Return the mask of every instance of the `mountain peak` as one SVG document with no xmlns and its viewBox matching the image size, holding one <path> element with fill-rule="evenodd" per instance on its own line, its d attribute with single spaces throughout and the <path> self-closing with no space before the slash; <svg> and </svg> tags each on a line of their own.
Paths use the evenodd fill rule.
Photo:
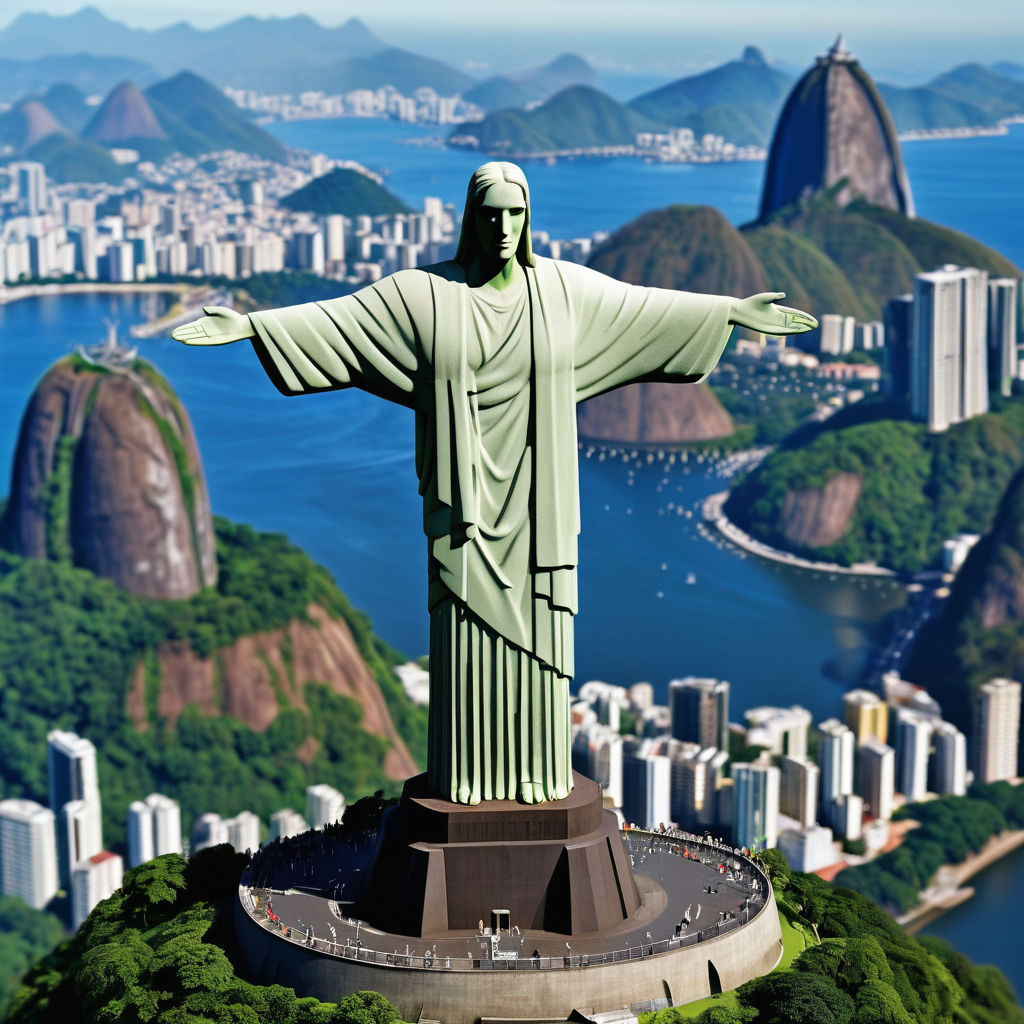
<svg viewBox="0 0 1024 1024">
<path fill-rule="evenodd" d="M 190 596 L 216 580 L 213 525 L 200 457 L 186 412 L 165 379 L 141 360 L 111 368 L 75 355 L 57 362 L 44 376 L 32 396 L 23 421 L 15 456 L 10 499 L 0 529 L 6 547 L 21 555 L 69 562 L 110 579 L 133 593 L 152 598 L 179 599 Z"/>
<path fill-rule="evenodd" d="M 744 48 L 741 58 L 743 63 L 761 66 L 767 66 L 768 62 L 762 49 L 755 45 L 749 45 Z"/>
<path fill-rule="evenodd" d="M 163 140 L 167 138 L 146 98 L 132 81 L 123 81 L 110 92 L 82 134 L 89 141 L 107 145 L 128 140 L 143 139 Z"/>
</svg>

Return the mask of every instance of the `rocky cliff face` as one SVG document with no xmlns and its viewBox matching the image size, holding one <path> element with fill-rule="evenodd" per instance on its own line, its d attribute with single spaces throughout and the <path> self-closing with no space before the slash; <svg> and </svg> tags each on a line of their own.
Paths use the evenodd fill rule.
<svg viewBox="0 0 1024 1024">
<path fill-rule="evenodd" d="M 810 549 L 827 546 L 838 542 L 849 526 L 864 483 L 858 474 L 847 472 L 840 472 L 831 477 L 823 487 L 788 492 L 784 500 L 780 517 L 779 532 L 791 544 L 799 548 Z"/>
<path fill-rule="evenodd" d="M 62 560 L 90 570 L 143 597 L 183 599 L 216 582 L 213 524 L 201 461 L 188 417 L 167 382 L 151 367 L 139 361 L 111 368 L 94 365 L 77 356 L 60 361 L 46 373 L 30 400 L 22 425 L 14 462 L 10 499 L 0 527 L 0 544 L 23 556 Z"/>
<path fill-rule="evenodd" d="M 398 734 L 381 691 L 360 653 L 345 621 L 332 618 L 322 609 L 312 604 L 307 610 L 311 622 L 293 621 L 287 627 L 243 638 L 203 659 L 185 641 L 164 642 L 156 651 L 160 678 L 155 710 L 159 718 L 172 727 L 187 705 L 194 705 L 207 715 L 227 714 L 259 732 L 266 730 L 283 706 L 306 709 L 303 693 L 307 683 L 325 684 L 335 693 L 356 699 L 363 708 L 362 728 L 389 741 L 390 747 L 383 766 L 388 777 L 399 781 L 419 771 L 402 738 Z M 127 702 L 128 715 L 139 732 L 149 728 L 144 665 L 140 662 L 133 676 Z M 315 750 L 309 738 L 296 754 L 302 760 L 311 760 Z"/>
<path fill-rule="evenodd" d="M 661 383 L 648 383 L 629 386 L 589 400 L 579 407 L 578 423 L 580 435 L 589 439 L 648 444 L 674 444 L 715 439 L 730 436 L 735 429 L 732 419 L 708 387 L 703 384 L 685 386 Z"/>
</svg>

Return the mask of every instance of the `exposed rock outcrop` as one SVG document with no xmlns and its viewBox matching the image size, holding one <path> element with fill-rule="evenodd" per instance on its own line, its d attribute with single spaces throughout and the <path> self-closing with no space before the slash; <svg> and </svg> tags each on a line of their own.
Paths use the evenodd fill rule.
<svg viewBox="0 0 1024 1024">
<path fill-rule="evenodd" d="M 335 693 L 355 699 L 363 709 L 362 728 L 389 741 L 390 747 L 383 767 L 390 778 L 403 779 L 419 771 L 405 744 L 397 732 L 379 686 L 359 652 L 351 632 L 343 620 L 331 618 L 323 609 L 312 605 L 306 610 L 312 622 L 292 621 L 287 627 L 243 638 L 203 659 L 185 642 L 166 642 L 156 650 L 160 679 L 155 709 L 160 719 L 172 727 L 186 706 L 194 705 L 206 715 L 227 714 L 261 733 L 273 722 L 282 707 L 306 708 L 303 692 L 307 683 L 325 684 Z M 138 731 L 148 730 L 144 667 L 140 663 L 133 678 L 127 702 L 127 712 Z"/>
<path fill-rule="evenodd" d="M 732 419 L 708 387 L 703 384 L 684 386 L 669 384 L 648 383 L 622 388 L 582 403 L 579 408 L 578 423 L 580 436 L 596 440 L 631 442 L 643 444 L 675 444 L 727 437 L 736 431 Z"/>
<path fill-rule="evenodd" d="M 827 546 L 839 542 L 849 526 L 864 483 L 858 474 L 841 472 L 831 477 L 823 487 L 787 493 L 781 511 L 779 531 L 787 542 L 799 548 L 810 549 Z"/>
<path fill-rule="evenodd" d="M 143 597 L 183 599 L 214 583 L 217 574 L 212 519 L 202 465 L 188 416 L 168 384 L 153 368 L 138 360 L 109 369 L 76 356 L 59 361 L 47 372 L 33 394 L 24 417 L 15 456 L 10 497 L 0 528 L 0 543 L 20 555 L 66 561 L 92 571 Z"/>
<path fill-rule="evenodd" d="M 842 205 L 859 196 L 878 206 L 913 216 L 913 202 L 896 132 L 889 112 L 873 81 L 844 47 L 841 37 L 793 87 L 777 123 L 768 159 L 760 214 L 762 221 L 786 206 L 829 189 L 837 189 L 836 200 Z"/>
</svg>

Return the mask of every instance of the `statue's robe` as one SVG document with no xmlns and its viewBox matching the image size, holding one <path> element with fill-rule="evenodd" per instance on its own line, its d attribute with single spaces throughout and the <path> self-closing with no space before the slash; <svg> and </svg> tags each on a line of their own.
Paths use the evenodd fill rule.
<svg viewBox="0 0 1024 1024">
<path fill-rule="evenodd" d="M 287 395 L 355 386 L 413 409 L 416 414 L 416 458 L 429 552 L 430 665 L 429 778 L 437 793 L 463 803 L 518 797 L 529 802 L 565 797 L 572 788 L 568 684 L 572 675 L 579 503 L 575 404 L 636 380 L 698 382 L 715 366 L 730 334 L 730 298 L 630 286 L 574 264 L 538 258 L 521 283 L 502 291 L 466 286 L 463 268 L 452 262 L 396 273 L 352 295 L 250 315 L 257 354 L 276 386 Z"/>
</svg>

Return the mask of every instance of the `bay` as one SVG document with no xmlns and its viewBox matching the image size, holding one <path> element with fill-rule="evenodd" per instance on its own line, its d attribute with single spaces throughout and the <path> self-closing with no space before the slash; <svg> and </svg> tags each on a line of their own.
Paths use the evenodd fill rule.
<svg viewBox="0 0 1024 1024">
<path fill-rule="evenodd" d="M 803 573 L 740 556 L 699 532 L 699 505 L 705 496 L 727 484 L 704 464 L 592 457 L 581 457 L 582 533 L 576 677 L 624 683 L 648 679 L 663 700 L 669 679 L 688 674 L 717 676 L 732 682 L 732 719 L 755 704 L 804 704 L 818 720 L 837 713 L 841 691 L 853 681 L 887 613 L 905 600 L 899 587 Z M 356 391 L 286 400 L 272 388 L 247 346 L 192 351 L 163 338 L 140 342 L 140 351 L 170 379 L 193 419 L 216 513 L 284 533 L 332 571 L 355 605 L 368 611 L 380 635 L 412 657 L 426 651 L 425 556 L 412 455 L 412 421 L 409 413 Z M 764 166 L 756 163 L 712 165 L 647 165 L 630 159 L 527 166 L 535 201 L 534 226 L 563 238 L 614 229 L 644 211 L 677 202 L 715 204 L 735 224 L 755 214 Z M 1020 221 L 1020 200 L 1015 193 L 1024 161 L 1024 126 L 1013 126 L 1007 136 L 909 143 L 904 151 L 920 216 L 964 230 L 1024 264 L 1024 241 L 1013 232 Z M 121 332 L 154 312 L 148 299 L 97 294 L 32 299 L 0 308 L 0 491 L 6 490 L 20 417 L 32 388 L 46 368 L 78 343 L 100 340 L 104 316 L 119 319 Z M 402 144 L 402 139 L 431 133 L 390 122 L 295 122 L 274 129 L 289 143 L 352 158 L 385 172 L 389 186 L 414 207 L 430 194 L 461 206 L 468 175 L 480 160 L 476 154 Z M 985 943 L 994 919 L 977 899 L 959 909 L 953 942 L 973 959 L 996 959 Z M 1024 900 L 1024 874 L 1019 856 L 995 883 L 1004 904 Z M 1019 991 L 1024 994 L 1024 966 L 998 960 Z"/>
</svg>

